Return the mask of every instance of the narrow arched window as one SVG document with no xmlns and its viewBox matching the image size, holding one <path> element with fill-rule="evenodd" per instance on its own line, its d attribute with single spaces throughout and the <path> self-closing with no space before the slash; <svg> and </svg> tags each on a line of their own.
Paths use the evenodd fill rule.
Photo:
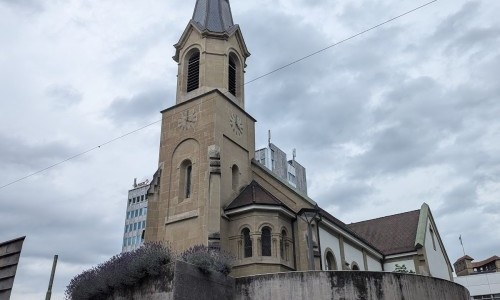
<svg viewBox="0 0 500 300">
<path fill-rule="evenodd" d="M 328 251 L 326 257 L 326 269 L 329 270 L 335 270 L 337 269 L 336 262 L 335 258 L 332 252 Z"/>
<path fill-rule="evenodd" d="M 267 226 L 262 228 L 261 236 L 262 256 L 271 256 L 271 229 Z"/>
<path fill-rule="evenodd" d="M 237 66 L 235 60 L 232 56 L 229 56 L 228 73 L 228 88 L 229 92 L 235 96 L 236 96 L 236 84 L 237 70 Z"/>
<path fill-rule="evenodd" d="M 360 270 L 360 269 L 356 262 L 353 262 L 352 265 L 352 270 Z"/>
<path fill-rule="evenodd" d="M 192 164 L 190 160 L 186 160 L 181 163 L 180 169 L 179 180 L 179 200 L 181 201 L 184 199 L 190 198 L 192 194 L 192 171 L 193 169 Z"/>
<path fill-rule="evenodd" d="M 200 59 L 200 55 L 199 51 L 196 51 L 190 55 L 188 62 L 187 75 L 187 92 L 189 92 L 198 89 L 199 85 L 199 75 Z"/>
<path fill-rule="evenodd" d="M 232 168 L 232 189 L 235 191 L 237 191 L 239 184 L 239 169 L 237 165 L 233 165 Z"/>
<path fill-rule="evenodd" d="M 250 230 L 247 228 L 246 228 L 242 230 L 243 239 L 244 249 L 244 257 L 252 257 L 252 241 L 250 235 Z"/>
<path fill-rule="evenodd" d="M 186 169 L 186 176 L 185 193 L 185 198 L 190 198 L 191 194 L 191 187 L 192 169 L 192 165 L 188 165 Z"/>
<path fill-rule="evenodd" d="M 286 231 L 284 230 L 283 229 L 281 235 L 280 250 L 280 254 L 282 259 L 286 259 Z"/>
</svg>

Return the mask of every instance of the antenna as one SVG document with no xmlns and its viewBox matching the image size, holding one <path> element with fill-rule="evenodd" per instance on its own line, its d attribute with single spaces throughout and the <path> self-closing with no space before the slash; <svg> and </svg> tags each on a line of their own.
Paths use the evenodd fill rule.
<svg viewBox="0 0 500 300">
<path fill-rule="evenodd" d="M 134 178 L 134 182 L 133 187 L 136 188 L 137 186 L 137 178 Z"/>
<path fill-rule="evenodd" d="M 295 161 L 296 155 L 296 150 L 294 147 L 293 152 L 293 161 Z"/>
<path fill-rule="evenodd" d="M 465 252 L 465 251 L 461 235 L 460 233 L 459 240 L 462 247 L 464 256 L 466 255 Z"/>
<path fill-rule="evenodd" d="M 272 144 L 271 143 L 271 130 L 268 130 L 268 145 Z"/>
</svg>

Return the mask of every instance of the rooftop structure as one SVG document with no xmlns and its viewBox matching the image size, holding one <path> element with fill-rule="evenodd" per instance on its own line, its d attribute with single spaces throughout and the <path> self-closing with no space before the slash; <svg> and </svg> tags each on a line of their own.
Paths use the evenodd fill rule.
<svg viewBox="0 0 500 300">
<path fill-rule="evenodd" d="M 307 188 L 306 169 L 299 163 L 295 159 L 296 156 L 294 148 L 293 159 L 291 160 L 287 160 L 287 154 L 271 142 L 269 146 L 255 151 L 255 157 L 256 161 L 265 166 L 283 180 L 307 196 Z"/>
</svg>

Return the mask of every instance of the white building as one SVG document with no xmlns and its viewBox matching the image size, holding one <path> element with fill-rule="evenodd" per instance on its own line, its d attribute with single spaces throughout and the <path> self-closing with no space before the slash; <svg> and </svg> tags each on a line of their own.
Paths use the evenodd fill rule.
<svg viewBox="0 0 500 300">
<path fill-rule="evenodd" d="M 475 261 L 470 256 L 466 255 L 457 260 L 454 264 L 455 270 L 457 277 L 454 278 L 454 282 L 462 285 L 468 289 L 473 299 L 488 300 L 500 300 L 500 257 L 496 256 L 493 256 L 487 259 L 480 261 Z"/>
<path fill-rule="evenodd" d="M 125 252 L 137 249 L 144 243 L 144 231 L 146 227 L 146 222 L 148 202 L 147 192 L 149 188 L 149 180 L 138 184 L 135 179 L 133 189 L 129 190 L 128 193 L 127 205 L 125 223 L 123 239 L 122 252 Z"/>
</svg>

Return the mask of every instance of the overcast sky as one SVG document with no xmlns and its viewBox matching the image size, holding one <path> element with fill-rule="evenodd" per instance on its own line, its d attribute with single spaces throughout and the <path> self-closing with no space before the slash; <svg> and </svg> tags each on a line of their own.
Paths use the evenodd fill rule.
<svg viewBox="0 0 500 300">
<path fill-rule="evenodd" d="M 246 86 L 246 110 L 258 120 L 256 142 L 258 148 L 266 146 L 268 129 L 272 129 L 272 141 L 291 156 L 293 147 L 297 149 L 297 160 L 307 168 L 309 195 L 331 213 L 347 223 L 418 209 L 424 201 L 430 205 L 451 262 L 463 254 L 458 238 L 461 233 L 467 254 L 479 260 L 498 254 L 500 247 L 500 21 L 500 1 L 441 0 L 429 6 L 288 68 Z M 172 59 L 175 45 L 192 15 L 195 0 L 100 1 L 96 0 L 0 0 L 0 171 L 0 186 L 160 119 L 160 110 L 174 105 L 177 65 Z M 127 193 L 136 177 L 140 180 L 151 178 L 157 167 L 159 142 L 159 123 L 57 167 L 0 190 L 0 241 L 27 235 L 12 295 L 13 300 L 42 299 L 46 292 L 53 255 L 60 254 L 52 299 L 62 299 L 65 287 L 73 276 L 121 251 Z M 231 0 L 234 21 L 240 25 L 251 55 L 247 62 L 246 81 L 425 3 L 413 0 Z"/>
</svg>

